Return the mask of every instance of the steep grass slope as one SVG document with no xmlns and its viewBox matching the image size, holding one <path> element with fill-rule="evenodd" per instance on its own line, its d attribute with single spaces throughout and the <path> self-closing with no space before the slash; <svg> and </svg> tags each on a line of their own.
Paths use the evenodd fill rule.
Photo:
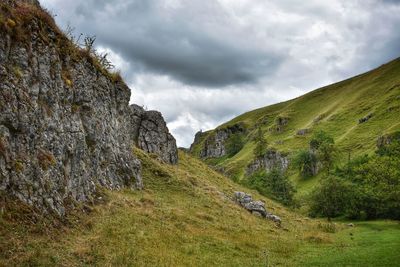
<svg viewBox="0 0 400 267">
<path fill-rule="evenodd" d="M 180 153 L 180 162 L 178 166 L 163 165 L 153 157 L 139 151 L 135 151 L 143 162 L 143 177 L 146 188 L 142 192 L 134 191 L 107 192 L 97 200 L 102 204 L 81 207 L 87 212 L 83 216 L 81 211 L 69 216 L 68 223 L 56 224 L 49 219 L 42 218 L 24 206 L 7 205 L 0 216 L 0 266 L 190 266 L 266 266 L 267 260 L 271 266 L 305 266 L 318 260 L 316 266 L 339 266 L 325 264 L 324 259 L 314 256 L 320 251 L 328 255 L 331 250 L 342 250 L 344 246 L 353 254 L 339 253 L 331 255 L 326 263 L 333 263 L 338 259 L 363 255 L 361 249 L 380 252 L 361 259 L 362 266 L 372 266 L 379 261 L 372 257 L 378 256 L 395 262 L 399 245 L 400 228 L 397 223 L 387 222 L 380 223 L 383 227 L 390 226 L 389 232 L 383 229 L 378 232 L 356 226 L 354 230 L 339 223 L 333 225 L 323 221 L 312 220 L 290 211 L 276 203 L 264 198 L 252 191 L 254 198 L 265 200 L 268 208 L 283 218 L 282 227 L 278 227 L 272 222 L 252 215 L 234 203 L 230 197 L 235 190 L 245 190 L 225 177 L 213 171 L 200 161 L 193 158 L 184 153 Z M 373 243 L 358 243 L 358 239 L 369 240 L 372 233 Z M 391 239 L 391 243 L 382 243 L 388 235 L 398 237 Z M 355 240 L 349 239 L 349 232 L 354 233 Z"/>
<path fill-rule="evenodd" d="M 347 80 L 319 89 L 289 101 L 269 106 L 245 113 L 222 125 L 217 128 L 222 129 L 235 124 L 243 124 L 247 130 L 246 143 L 243 149 L 233 157 L 226 157 L 215 160 L 210 160 L 210 162 L 224 168 L 232 177 L 239 179 L 243 178 L 245 168 L 254 158 L 253 151 L 255 144 L 252 140 L 256 130 L 261 127 L 270 146 L 290 154 L 302 148 L 306 148 L 313 132 L 323 130 L 333 136 L 339 149 L 347 156 L 348 151 L 352 156 L 375 151 L 377 137 L 400 130 L 400 59 L 396 59 L 374 70 Z M 207 137 L 214 134 L 216 130 L 212 130 L 203 134 L 200 141 L 193 147 L 193 153 L 197 156 Z M 278 118 L 284 118 L 288 119 L 287 125 L 282 126 L 280 131 L 276 131 Z M 372 118 L 362 124 L 358 120 L 371 114 Z M 302 129 L 307 129 L 306 135 L 298 135 L 297 132 Z M 316 181 L 310 180 L 304 184 L 311 184 Z M 292 175 L 292 179 L 297 179 L 296 175 Z"/>
</svg>

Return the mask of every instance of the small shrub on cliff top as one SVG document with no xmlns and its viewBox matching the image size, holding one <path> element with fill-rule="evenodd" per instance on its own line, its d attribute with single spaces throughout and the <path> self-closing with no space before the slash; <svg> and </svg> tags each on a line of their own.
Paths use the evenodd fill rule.
<svg viewBox="0 0 400 267">
<path fill-rule="evenodd" d="M 71 86 L 72 88 L 73 84 L 70 72 L 67 70 L 63 69 L 62 71 L 62 75 L 61 75 L 64 82 L 66 86 L 70 88 Z"/>
<path fill-rule="evenodd" d="M 38 33 L 43 42 L 49 43 L 54 41 L 48 38 L 49 32 L 54 32 L 56 36 L 55 43 L 59 53 L 63 57 L 67 57 L 77 62 L 82 60 L 86 60 L 92 64 L 98 71 L 115 83 L 123 81 L 118 72 L 114 73 L 109 72 L 114 67 L 107 58 L 107 54 L 97 54 L 94 48 L 94 38 L 89 37 L 85 38 L 87 44 L 90 44 L 90 52 L 85 48 L 84 44 L 79 44 L 79 39 L 71 38 L 72 34 L 64 33 L 59 29 L 54 20 L 52 15 L 46 10 L 33 4 L 18 2 L 14 8 L 9 6 L 8 4 L 0 3 L 0 30 L 9 35 L 12 39 L 23 42 L 29 42 L 33 31 L 39 30 Z M 34 25 L 40 27 L 38 29 Z M 68 60 L 63 62 L 70 62 Z M 66 82 L 67 85 L 71 83 Z"/>
</svg>

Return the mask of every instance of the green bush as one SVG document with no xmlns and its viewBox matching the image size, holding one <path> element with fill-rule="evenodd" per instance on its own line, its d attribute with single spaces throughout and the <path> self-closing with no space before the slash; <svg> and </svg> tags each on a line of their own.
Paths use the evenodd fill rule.
<svg viewBox="0 0 400 267">
<path fill-rule="evenodd" d="M 330 176 L 323 179 L 319 186 L 313 192 L 311 196 L 310 215 L 315 216 L 321 216 L 331 218 L 336 217 L 343 214 L 347 206 L 348 202 L 351 197 L 352 193 L 352 187 L 350 183 L 338 177 L 334 176 Z"/>
<path fill-rule="evenodd" d="M 259 171 L 250 176 L 248 179 L 247 185 L 252 188 L 255 189 L 264 195 L 272 198 L 286 205 L 293 205 L 293 198 L 295 191 L 294 187 L 288 178 L 288 176 L 281 170 L 276 168 L 267 173 L 265 170 Z"/>
<path fill-rule="evenodd" d="M 337 168 L 334 176 L 332 175 L 322 181 L 319 187 L 314 190 L 311 199 L 311 214 L 317 216 L 326 216 L 331 217 L 342 216 L 359 219 L 373 219 L 377 218 L 400 219 L 400 153 L 400 142 L 393 142 L 384 148 L 380 148 L 374 156 L 362 156 L 350 162 L 345 166 L 341 168 Z"/>
<path fill-rule="evenodd" d="M 307 150 L 301 150 L 295 156 L 293 160 L 293 164 L 299 171 L 302 177 L 305 178 L 310 177 L 315 175 L 317 171 L 317 167 L 318 161 L 316 154 L 314 152 Z"/>
<path fill-rule="evenodd" d="M 314 134 L 313 135 L 309 143 L 311 149 L 314 150 L 318 150 L 322 144 L 334 144 L 334 139 L 329 135 L 325 132 L 321 130 L 322 131 L 319 131 Z"/>
</svg>

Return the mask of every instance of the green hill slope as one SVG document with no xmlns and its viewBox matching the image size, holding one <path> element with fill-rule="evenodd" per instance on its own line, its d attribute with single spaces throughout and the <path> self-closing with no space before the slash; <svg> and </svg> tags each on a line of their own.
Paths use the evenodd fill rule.
<svg viewBox="0 0 400 267">
<path fill-rule="evenodd" d="M 63 223 L 56 223 L 49 218 L 43 218 L 27 207 L 8 201 L 0 216 L 0 266 L 216 266 L 266 266 L 266 260 L 272 266 L 337 266 L 335 262 L 344 262 L 353 266 L 375 266 L 384 260 L 388 267 L 398 256 L 400 227 L 394 222 L 356 223 L 356 229 L 338 223 L 334 225 L 318 220 L 312 220 L 289 210 L 253 192 L 254 199 L 264 199 L 267 208 L 282 217 L 282 227 L 276 226 L 273 222 L 253 215 L 237 205 L 230 198 L 235 190 L 246 190 L 210 169 L 204 163 L 180 152 L 180 163 L 176 166 L 165 165 L 157 161 L 154 157 L 137 150 L 138 155 L 143 163 L 143 178 L 146 188 L 142 191 L 103 192 L 101 203 L 94 206 L 83 206 L 84 213 L 79 211 L 72 215 Z M 324 257 L 318 257 L 319 253 L 323 253 Z"/>
<path fill-rule="evenodd" d="M 382 135 L 389 134 L 400 129 L 400 59 L 396 59 L 374 70 L 347 80 L 328 86 L 319 89 L 292 100 L 251 111 L 241 115 L 211 131 L 202 133 L 197 141 L 192 147 L 191 152 L 198 157 L 208 137 L 215 135 L 216 131 L 235 125 L 240 125 L 245 128 L 245 144 L 242 150 L 231 158 L 227 156 L 206 160 L 210 163 L 224 169 L 230 176 L 239 180 L 244 177 L 246 167 L 254 158 L 253 152 L 255 144 L 252 140 L 257 129 L 261 128 L 270 146 L 289 154 L 307 147 L 312 133 L 319 130 L 325 131 L 333 137 L 340 151 L 346 154 L 342 157 L 347 159 L 348 152 L 353 156 L 365 153 L 370 153 L 375 150 L 377 138 Z M 298 182 L 300 192 L 307 190 L 314 184 L 317 179 L 311 179 L 301 182 L 293 171 L 291 175 L 292 179 Z M 371 116 L 366 122 L 360 124 L 358 120 Z M 297 133 L 303 129 L 303 133 Z"/>
</svg>

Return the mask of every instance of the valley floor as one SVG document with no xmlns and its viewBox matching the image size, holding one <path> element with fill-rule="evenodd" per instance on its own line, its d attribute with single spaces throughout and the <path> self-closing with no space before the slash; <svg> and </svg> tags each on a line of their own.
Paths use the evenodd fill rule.
<svg viewBox="0 0 400 267">
<path fill-rule="evenodd" d="M 0 266 L 191 266 L 268 266 L 310 266 L 397 266 L 400 261 L 400 223 L 390 221 L 356 222 L 354 227 L 349 227 L 344 223 L 329 224 L 325 221 L 309 219 L 234 183 L 213 171 L 203 163 L 181 152 L 179 166 L 167 166 L 148 155 L 136 150 L 143 163 L 143 177 L 147 189 L 140 191 L 105 192 L 104 203 L 84 208 L 86 215 L 69 216 L 68 224 L 56 225 L 52 222 L 19 215 L 20 210 L 15 209 L 13 214 L 6 210 L 2 215 L 0 221 Z M 239 190 L 251 192 L 254 199 L 263 199 L 268 209 L 282 218 L 282 227 L 278 227 L 272 222 L 252 215 L 234 203 L 231 199 L 233 192 Z"/>
</svg>

